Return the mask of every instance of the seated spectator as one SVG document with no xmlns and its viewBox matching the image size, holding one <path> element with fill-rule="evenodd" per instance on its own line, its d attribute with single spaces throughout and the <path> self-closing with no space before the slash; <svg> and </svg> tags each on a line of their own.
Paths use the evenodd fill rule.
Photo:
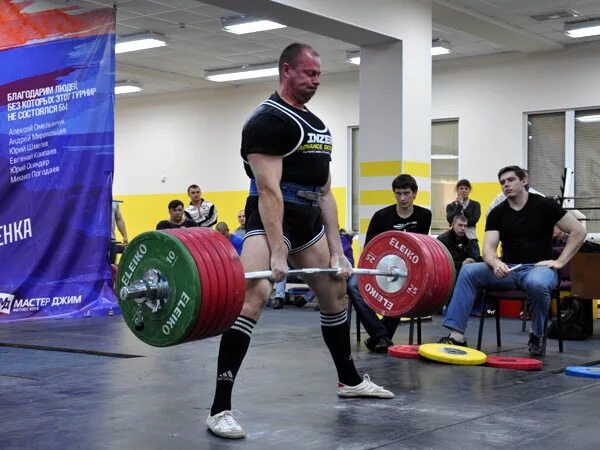
<svg viewBox="0 0 600 450">
<path fill-rule="evenodd" d="M 242 250 L 243 244 L 243 239 L 238 236 L 234 234 L 231 234 L 227 225 L 225 222 L 220 222 L 216 225 L 215 229 L 220 233 L 227 238 L 234 247 L 239 256 Z"/>
<path fill-rule="evenodd" d="M 468 221 L 466 231 L 466 235 L 472 242 L 474 254 L 476 258 L 480 258 L 480 250 L 476 233 L 476 227 L 481 215 L 481 207 L 479 202 L 469 199 L 471 188 L 470 180 L 462 179 L 457 182 L 456 188 L 457 194 L 457 199 L 446 206 L 446 217 L 449 225 L 452 225 L 454 217 L 458 215 L 462 215 L 466 217 Z"/>
<path fill-rule="evenodd" d="M 498 178 L 506 200 L 491 210 L 487 220 L 483 250 L 485 262 L 469 264 L 463 267 L 459 274 L 443 325 L 450 330 L 450 334 L 440 339 L 441 343 L 466 346 L 465 332 L 469 315 L 478 289 L 506 290 L 525 289 L 532 316 L 528 347 L 531 356 L 543 356 L 544 324 L 548 313 L 551 290 L 557 286 L 558 280 L 557 270 L 565 266 L 578 250 L 586 235 L 585 229 L 577 220 L 554 201 L 528 192 L 525 172 L 519 166 L 508 166 L 499 171 Z M 552 231 L 554 225 L 570 234 L 564 250 L 556 260 L 552 259 Z M 502 241 L 502 258 L 498 257 L 496 251 Z"/>
<path fill-rule="evenodd" d="M 188 218 L 196 222 L 197 226 L 210 227 L 214 225 L 217 221 L 217 210 L 214 204 L 203 199 L 201 190 L 198 185 L 193 184 L 188 187 L 187 193 L 190 199 L 190 204 L 185 209 L 185 213 Z"/>
<path fill-rule="evenodd" d="M 466 233 L 468 221 L 464 215 L 457 215 L 453 217 L 451 229 L 439 235 L 437 239 L 444 244 L 452 256 L 457 274 L 464 264 L 473 263 L 482 259 L 477 255 L 478 251 L 475 249 L 476 243 L 472 240 L 468 238 Z"/>
<path fill-rule="evenodd" d="M 234 232 L 236 235 L 243 239 L 246 232 L 245 225 L 245 211 L 241 209 L 238 213 L 237 217 L 239 224 L 239 226 Z"/>
<path fill-rule="evenodd" d="M 184 206 L 182 201 L 178 200 L 172 200 L 168 205 L 169 216 L 169 220 L 163 220 L 159 222 L 156 226 L 156 230 L 183 228 L 196 227 L 196 223 L 189 219 L 184 216 Z"/>
</svg>

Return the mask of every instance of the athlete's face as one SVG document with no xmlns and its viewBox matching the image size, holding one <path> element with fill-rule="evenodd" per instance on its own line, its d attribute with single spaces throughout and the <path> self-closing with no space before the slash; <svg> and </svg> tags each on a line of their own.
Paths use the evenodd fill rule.
<svg viewBox="0 0 600 450">
<path fill-rule="evenodd" d="M 416 192 L 414 192 L 409 188 L 398 188 L 394 189 L 394 193 L 396 200 L 397 204 L 402 208 L 408 208 L 412 206 L 416 196 Z"/>
<path fill-rule="evenodd" d="M 177 223 L 181 222 L 183 215 L 183 206 L 180 205 L 175 208 L 169 210 L 170 216 L 170 221 L 173 222 Z"/>
<path fill-rule="evenodd" d="M 320 83 L 321 66 L 319 57 L 305 50 L 296 58 L 294 65 L 284 64 L 283 73 L 286 78 L 290 91 L 299 102 L 303 104 L 307 103 L 315 93 Z"/>
</svg>

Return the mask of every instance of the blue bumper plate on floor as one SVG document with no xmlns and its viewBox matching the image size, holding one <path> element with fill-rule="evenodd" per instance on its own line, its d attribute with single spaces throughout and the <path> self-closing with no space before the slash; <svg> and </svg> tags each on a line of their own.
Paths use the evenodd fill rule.
<svg viewBox="0 0 600 450">
<path fill-rule="evenodd" d="M 566 375 L 582 377 L 595 378 L 600 378 L 600 366 L 568 366 L 565 371 Z"/>
</svg>

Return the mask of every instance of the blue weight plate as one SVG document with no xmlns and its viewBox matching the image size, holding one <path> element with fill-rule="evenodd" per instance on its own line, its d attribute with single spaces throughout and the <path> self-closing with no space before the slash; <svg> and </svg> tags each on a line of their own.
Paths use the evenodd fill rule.
<svg viewBox="0 0 600 450">
<path fill-rule="evenodd" d="M 591 378 L 600 378 L 600 366 L 568 366 L 565 371 L 566 375 L 582 377 Z"/>
</svg>

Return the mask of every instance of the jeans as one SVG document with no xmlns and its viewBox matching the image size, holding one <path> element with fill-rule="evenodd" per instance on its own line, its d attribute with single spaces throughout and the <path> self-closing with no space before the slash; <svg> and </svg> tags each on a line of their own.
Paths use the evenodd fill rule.
<svg viewBox="0 0 600 450">
<path fill-rule="evenodd" d="M 359 318 L 365 329 L 371 338 L 376 339 L 386 336 L 388 336 L 388 331 L 383 322 L 378 318 L 376 314 L 365 302 L 360 293 L 357 282 L 358 278 L 354 273 L 347 281 L 347 294 Z"/>
<path fill-rule="evenodd" d="M 466 329 L 468 320 L 478 289 L 499 290 L 512 290 L 521 289 L 526 291 L 527 299 L 532 315 L 532 333 L 539 337 L 544 335 L 544 324 L 549 308 L 551 291 L 558 286 L 558 275 L 555 270 L 547 267 L 525 264 L 510 272 L 505 278 L 496 278 L 491 267 L 484 263 L 473 263 L 462 267 L 450 302 L 443 323 L 445 327 L 464 333 Z"/>
<path fill-rule="evenodd" d="M 275 298 L 285 299 L 286 288 L 286 284 L 287 280 L 285 279 L 275 284 Z"/>
</svg>

